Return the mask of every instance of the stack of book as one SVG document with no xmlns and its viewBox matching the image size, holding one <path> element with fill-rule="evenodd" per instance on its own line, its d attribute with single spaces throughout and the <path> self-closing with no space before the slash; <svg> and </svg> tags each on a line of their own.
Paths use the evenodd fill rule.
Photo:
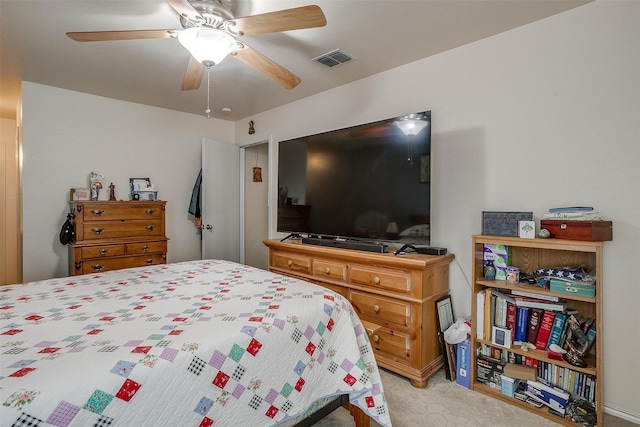
<svg viewBox="0 0 640 427">
<path fill-rule="evenodd" d="M 476 328 L 477 338 L 494 342 L 494 331 L 496 327 L 502 330 L 508 330 L 510 335 L 509 345 L 525 342 L 532 344 L 539 350 L 547 350 L 552 343 L 563 347 L 566 334 L 566 316 L 578 314 L 576 310 L 568 310 L 567 303 L 552 295 L 543 295 L 515 289 L 508 293 L 504 293 L 495 289 L 487 288 L 477 293 L 477 323 Z M 581 322 L 584 331 L 591 342 L 595 341 L 596 332 L 593 327 L 593 319 L 585 319 Z"/>
<path fill-rule="evenodd" d="M 553 295 L 537 294 L 515 289 L 509 293 L 490 288 L 486 288 L 477 293 L 477 323 L 476 328 L 477 338 L 492 342 L 481 346 L 481 354 L 505 363 L 512 363 L 534 367 L 538 378 L 592 402 L 595 395 L 595 376 L 579 372 L 531 357 L 509 351 L 512 345 L 518 346 L 525 342 L 535 346 L 536 350 L 547 351 L 553 343 L 564 349 L 569 316 L 576 316 L 591 345 L 595 341 L 596 331 L 593 326 L 594 318 L 580 318 L 577 311 L 568 309 L 566 302 Z M 509 333 L 509 339 L 502 338 Z"/>
<path fill-rule="evenodd" d="M 556 219 L 565 221 L 569 220 L 588 221 L 596 221 L 603 220 L 602 214 L 595 212 L 593 207 L 560 207 L 549 209 L 549 211 L 543 215 L 543 219 L 548 220 L 552 220 Z"/>
</svg>

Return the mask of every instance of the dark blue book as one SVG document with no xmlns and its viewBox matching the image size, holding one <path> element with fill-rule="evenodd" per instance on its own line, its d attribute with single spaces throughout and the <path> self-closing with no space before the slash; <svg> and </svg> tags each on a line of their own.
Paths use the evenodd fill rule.
<svg viewBox="0 0 640 427">
<path fill-rule="evenodd" d="M 526 342 L 528 324 L 529 308 L 527 307 L 517 307 L 516 316 L 516 326 L 515 341 Z"/>
</svg>

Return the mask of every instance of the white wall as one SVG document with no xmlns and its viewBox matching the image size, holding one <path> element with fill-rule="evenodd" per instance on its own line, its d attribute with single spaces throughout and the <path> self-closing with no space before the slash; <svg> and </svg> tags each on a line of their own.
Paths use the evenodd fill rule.
<svg viewBox="0 0 640 427">
<path fill-rule="evenodd" d="M 73 187 L 87 187 L 89 172 L 104 173 L 107 183 L 114 182 L 118 199 L 129 200 L 129 177 L 148 177 L 156 187 L 160 199 L 167 201 L 166 232 L 170 239 L 168 247 L 168 261 L 173 262 L 200 258 L 200 234 L 187 212 L 192 190 L 201 165 L 201 138 L 207 136 L 220 141 L 233 143 L 234 130 L 231 122 L 131 103 L 25 82 L 23 86 L 23 132 L 24 252 L 24 282 L 67 275 L 67 248 L 58 242 L 58 233 L 68 211 L 69 189 Z"/>
<path fill-rule="evenodd" d="M 640 375 L 637 365 L 640 288 L 637 277 L 640 249 L 640 168 L 636 167 L 640 156 L 640 1 L 599 1 L 577 9 L 278 108 L 251 118 L 258 127 L 273 136 L 274 146 L 278 141 L 429 109 L 432 113 L 432 245 L 446 247 L 457 256 L 451 269 L 450 284 L 455 313 L 462 317 L 470 315 L 471 234 L 480 233 L 482 210 L 533 211 L 537 219 L 552 206 L 591 205 L 614 222 L 614 241 L 604 246 L 604 332 L 605 385 L 605 403 L 608 411 L 640 420 L 640 403 L 637 392 Z M 236 123 L 236 135 L 242 140 L 245 121 Z M 271 180 L 272 210 L 275 205 L 275 180 Z M 277 160 L 273 145 L 270 153 L 273 163 Z M 273 211 L 270 230 L 275 230 Z"/>
</svg>

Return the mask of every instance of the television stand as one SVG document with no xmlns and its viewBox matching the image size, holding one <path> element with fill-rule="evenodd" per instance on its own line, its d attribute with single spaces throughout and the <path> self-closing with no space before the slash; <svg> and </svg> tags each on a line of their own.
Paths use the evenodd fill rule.
<svg viewBox="0 0 640 427">
<path fill-rule="evenodd" d="M 375 253 L 304 244 L 296 240 L 284 242 L 275 239 L 262 242 L 269 248 L 269 270 L 286 276 L 300 279 L 323 286 L 344 297 L 349 301 L 360 318 L 367 333 L 378 365 L 410 379 L 412 386 L 423 388 L 427 385 L 428 379 L 443 366 L 444 360 L 438 334 L 436 301 L 449 294 L 449 265 L 455 258 L 453 254 L 437 255 L 407 254 L 401 257 L 388 253 Z M 296 282 L 292 281 L 286 286 L 295 286 Z"/>
<path fill-rule="evenodd" d="M 357 250 L 380 253 L 386 253 L 388 248 L 387 244 L 368 241 L 350 240 L 338 238 L 321 237 L 310 237 L 302 238 L 302 243 L 307 244 L 337 248 Z"/>
</svg>

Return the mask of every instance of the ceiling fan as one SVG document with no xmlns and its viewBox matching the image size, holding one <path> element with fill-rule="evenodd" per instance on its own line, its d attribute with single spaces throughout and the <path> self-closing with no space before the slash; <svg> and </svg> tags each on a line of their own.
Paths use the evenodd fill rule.
<svg viewBox="0 0 640 427">
<path fill-rule="evenodd" d="M 301 79 L 283 67 L 242 42 L 238 41 L 237 37 L 319 27 L 326 25 L 326 19 L 320 7 L 312 5 L 238 18 L 234 18 L 233 14 L 223 5 L 221 0 L 165 0 L 180 16 L 180 21 L 183 29 L 101 31 L 81 32 L 66 32 L 67 36 L 76 41 L 102 41 L 165 38 L 178 38 L 179 42 L 192 53 L 181 85 L 181 90 L 194 90 L 200 87 L 204 71 L 219 63 L 229 54 L 268 77 L 286 89 L 292 89 L 300 83 Z"/>
</svg>

